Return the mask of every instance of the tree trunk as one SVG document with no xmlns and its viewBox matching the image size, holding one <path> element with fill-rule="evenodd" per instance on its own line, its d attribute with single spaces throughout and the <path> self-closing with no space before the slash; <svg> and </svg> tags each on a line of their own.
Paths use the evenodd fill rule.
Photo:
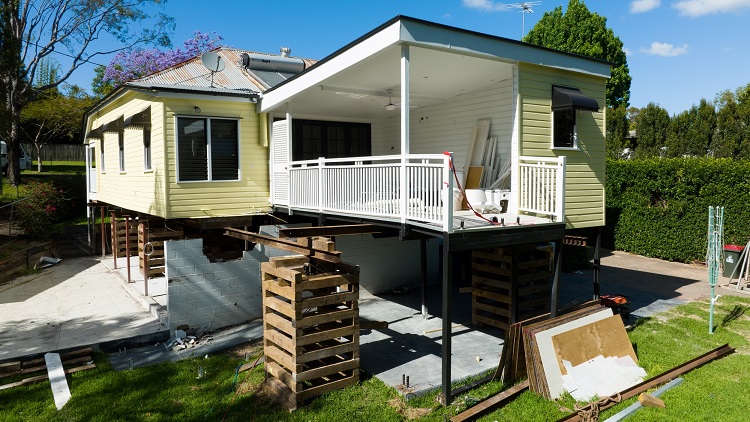
<svg viewBox="0 0 750 422">
<path fill-rule="evenodd" d="M 40 174 L 42 171 L 42 166 L 41 151 L 43 144 L 36 142 L 35 141 L 35 145 L 37 152 L 37 170 Z"/>
</svg>

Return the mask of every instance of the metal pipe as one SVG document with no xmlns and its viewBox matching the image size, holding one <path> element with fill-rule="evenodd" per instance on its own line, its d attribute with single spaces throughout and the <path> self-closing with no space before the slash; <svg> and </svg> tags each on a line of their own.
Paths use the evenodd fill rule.
<svg viewBox="0 0 750 422">
<path fill-rule="evenodd" d="M 110 211 L 110 219 L 111 217 L 110 223 L 112 234 L 112 239 L 111 237 L 112 245 L 112 252 L 114 264 L 114 269 L 117 269 L 117 257 L 118 253 L 117 244 L 117 225 L 115 215 L 115 211 Z"/>
<path fill-rule="evenodd" d="M 126 257 L 127 277 L 127 282 L 131 284 L 131 279 L 130 256 L 130 216 L 125 214 L 125 237 L 126 235 L 125 244 L 126 248 L 125 253 Z"/>
<path fill-rule="evenodd" d="M 102 259 L 106 258 L 105 257 L 106 251 L 106 235 L 105 212 L 105 207 L 100 207 L 101 223 L 101 247 Z"/>
<path fill-rule="evenodd" d="M 555 256 L 554 260 L 555 264 L 555 271 L 553 279 L 553 283 L 551 291 L 550 316 L 553 318 L 557 316 L 558 308 L 559 280 L 561 270 L 562 254 L 562 244 L 563 242 L 562 239 L 555 241 Z"/>
<path fill-rule="evenodd" d="M 426 302 L 427 298 L 427 255 L 426 247 L 427 239 L 423 237 L 424 238 L 420 238 L 420 258 L 421 280 L 421 306 L 423 318 L 427 319 L 428 311 Z"/>
<path fill-rule="evenodd" d="M 601 291 L 600 278 L 600 257 L 601 235 L 601 227 L 597 227 L 597 235 L 594 254 L 594 290 L 593 299 L 596 300 L 600 298 Z"/>
<path fill-rule="evenodd" d="M 151 249 L 151 253 L 147 254 L 146 247 L 150 244 L 149 237 L 150 234 L 148 225 L 146 220 L 146 222 L 141 222 L 143 229 L 143 248 L 144 286 L 144 293 L 147 297 L 149 295 L 148 290 L 148 284 L 150 268 L 150 258 L 153 251 L 153 245 Z"/>
</svg>

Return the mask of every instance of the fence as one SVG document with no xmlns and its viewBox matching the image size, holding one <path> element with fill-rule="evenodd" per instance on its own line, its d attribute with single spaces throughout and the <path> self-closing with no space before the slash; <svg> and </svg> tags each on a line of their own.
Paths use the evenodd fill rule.
<svg viewBox="0 0 750 422">
<path fill-rule="evenodd" d="M 41 157 L 43 162 L 48 161 L 85 161 L 85 146 L 82 144 L 46 144 L 41 149 Z M 32 160 L 37 160 L 38 156 L 36 148 L 33 143 L 21 143 L 23 149 L 31 156 Z"/>
</svg>

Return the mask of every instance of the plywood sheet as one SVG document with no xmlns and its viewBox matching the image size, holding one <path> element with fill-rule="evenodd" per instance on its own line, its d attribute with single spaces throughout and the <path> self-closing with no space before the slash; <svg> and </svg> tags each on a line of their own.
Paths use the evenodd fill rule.
<svg viewBox="0 0 750 422">
<path fill-rule="evenodd" d="M 552 343 L 552 337 L 557 335 L 607 318 L 613 315 L 612 310 L 608 308 L 598 312 L 551 328 L 547 330 L 536 333 L 535 337 L 550 396 L 550 398 L 555 399 L 561 396 L 565 390 L 562 384 L 562 374 L 555 349 Z"/>
<path fill-rule="evenodd" d="M 476 189 L 480 187 L 481 178 L 483 173 L 483 167 L 479 166 L 472 166 L 468 168 L 466 175 L 466 179 L 463 187 L 464 190 L 469 189 Z M 462 205 L 463 209 L 467 209 L 467 199 L 463 198 Z M 479 205 L 478 203 L 473 205 Z"/>
<path fill-rule="evenodd" d="M 563 364 L 563 360 L 569 361 L 572 366 L 577 366 L 599 355 L 606 357 L 622 357 L 629 356 L 637 363 L 637 358 L 622 321 L 620 315 L 613 315 L 608 318 L 558 334 L 552 337 L 552 342 L 558 361 L 558 366 L 562 374 L 567 374 Z"/>
</svg>

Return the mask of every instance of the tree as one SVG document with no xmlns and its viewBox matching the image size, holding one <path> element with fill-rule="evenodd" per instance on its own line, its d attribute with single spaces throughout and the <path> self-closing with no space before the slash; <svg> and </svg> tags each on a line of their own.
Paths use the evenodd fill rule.
<svg viewBox="0 0 750 422">
<path fill-rule="evenodd" d="M 615 108 L 621 106 L 628 108 L 629 102 L 631 78 L 622 41 L 606 25 L 606 18 L 595 13 L 591 13 L 581 0 L 570 0 L 564 15 L 560 6 L 550 12 L 546 12 L 523 40 L 529 43 L 545 47 L 605 60 L 612 63 L 612 74 L 607 84 L 606 101 L 608 107 Z"/>
<path fill-rule="evenodd" d="M 711 149 L 716 157 L 733 157 L 746 159 L 750 158 L 750 84 L 739 88 L 734 92 L 727 90 L 718 94 L 716 100 L 718 110 L 716 114 L 717 123 L 715 136 L 711 145 Z"/>
<path fill-rule="evenodd" d="M 666 110 L 652 102 L 645 107 L 641 109 L 636 122 L 638 145 L 635 152 L 636 158 L 656 157 L 661 156 L 662 148 L 666 146 L 667 135 L 670 122 L 670 116 Z"/>
<path fill-rule="evenodd" d="M 108 66 L 99 66 L 95 69 L 96 75 L 92 83 L 94 93 L 102 97 L 126 82 L 170 67 L 195 57 L 221 46 L 220 42 L 224 38 L 214 32 L 204 33 L 196 30 L 193 37 L 183 42 L 183 47 L 164 51 L 156 49 L 138 49 L 131 51 L 123 51 L 114 56 Z"/>
<path fill-rule="evenodd" d="M 57 93 L 45 96 L 28 104 L 22 111 L 21 119 L 22 127 L 34 145 L 37 152 L 37 172 L 42 172 L 42 156 L 41 151 L 44 146 L 57 140 L 73 140 L 80 130 L 84 111 L 94 105 L 94 99 L 85 93 L 80 87 L 71 86 L 65 94 Z"/>
<path fill-rule="evenodd" d="M 606 115 L 606 126 L 607 130 L 606 137 L 606 143 L 607 155 L 612 158 L 621 158 L 625 148 L 632 148 L 633 146 L 629 145 L 627 140 L 629 129 L 629 124 L 625 107 L 617 107 L 609 111 Z"/>
<path fill-rule="evenodd" d="M 20 154 L 20 133 L 22 109 L 39 93 L 57 87 L 64 82 L 82 65 L 99 56 L 127 50 L 142 44 L 170 45 L 167 32 L 174 28 L 173 19 L 159 13 L 152 16 L 145 12 L 148 6 L 163 4 L 167 0 L 72 0 L 60 1 L 38 0 L 3 0 L 0 4 L 0 82 L 2 89 L 3 101 L 0 119 L 0 135 L 8 144 L 9 177 L 12 184 L 18 184 L 20 180 L 19 158 Z M 55 79 L 43 86 L 31 87 L 43 59 L 57 52 L 68 57 L 68 63 Z M 95 51 L 96 41 L 107 34 L 122 44 L 112 49 Z"/>
</svg>

